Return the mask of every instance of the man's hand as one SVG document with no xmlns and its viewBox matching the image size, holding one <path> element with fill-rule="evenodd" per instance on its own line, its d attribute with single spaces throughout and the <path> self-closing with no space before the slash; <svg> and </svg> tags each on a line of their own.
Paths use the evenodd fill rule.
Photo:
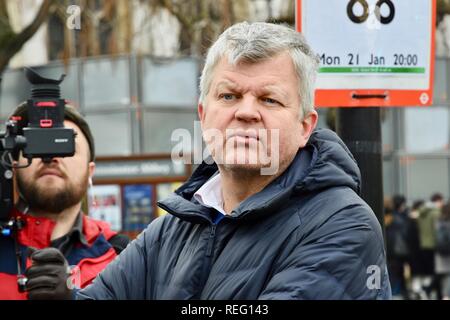
<svg viewBox="0 0 450 320">
<path fill-rule="evenodd" d="M 26 270 L 25 275 L 28 279 L 26 285 L 26 289 L 28 293 L 28 299 L 33 300 L 39 300 L 43 299 L 50 300 L 65 300 L 72 299 L 72 291 L 68 286 L 68 277 L 70 276 L 70 272 L 67 261 L 61 252 L 55 248 L 46 248 L 44 249 L 33 251 L 30 257 L 32 260 L 32 266 Z"/>
</svg>

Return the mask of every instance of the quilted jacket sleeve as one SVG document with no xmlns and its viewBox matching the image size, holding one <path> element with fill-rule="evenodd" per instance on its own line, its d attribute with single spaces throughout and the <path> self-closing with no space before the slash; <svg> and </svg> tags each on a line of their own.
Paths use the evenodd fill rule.
<svg viewBox="0 0 450 320">
<path fill-rule="evenodd" d="M 120 300 L 129 299 L 133 299 L 137 300 L 147 298 L 151 284 L 147 280 L 147 276 L 149 272 L 147 264 L 148 263 L 147 254 L 159 245 L 159 235 L 165 219 L 161 218 L 155 220 L 133 241 L 127 246 L 125 250 L 102 271 L 94 280 L 92 284 L 77 293 L 77 300 L 97 300 L 116 299 Z"/>
<path fill-rule="evenodd" d="M 288 245 L 290 250 L 278 258 L 272 274 L 259 298 L 265 299 L 388 299 L 392 296 L 386 268 L 385 253 L 381 229 L 372 212 L 368 212 L 367 207 L 359 205 L 353 205 L 345 208 L 335 214 L 324 223 L 307 236 L 307 241 L 301 236 L 298 236 L 303 239 L 293 239 Z"/>
</svg>

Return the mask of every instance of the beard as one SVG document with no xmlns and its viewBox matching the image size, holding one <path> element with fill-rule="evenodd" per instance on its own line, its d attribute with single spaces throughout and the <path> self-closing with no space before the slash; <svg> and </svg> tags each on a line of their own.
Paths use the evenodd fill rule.
<svg viewBox="0 0 450 320">
<path fill-rule="evenodd" d="M 27 204 L 30 211 L 35 211 L 56 214 L 81 202 L 87 191 L 88 185 L 89 172 L 87 170 L 86 173 L 81 180 L 76 183 L 68 181 L 61 188 L 50 187 L 40 184 L 35 181 L 27 181 L 23 179 L 21 174 L 17 174 L 17 181 L 18 189 L 23 199 Z M 67 181 L 67 177 L 63 178 Z"/>
</svg>

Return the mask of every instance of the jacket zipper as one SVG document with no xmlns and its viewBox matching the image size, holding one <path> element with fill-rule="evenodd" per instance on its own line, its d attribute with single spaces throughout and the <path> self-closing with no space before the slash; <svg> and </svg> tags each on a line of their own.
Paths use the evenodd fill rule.
<svg viewBox="0 0 450 320">
<path fill-rule="evenodd" d="M 208 241 L 206 256 L 209 257 L 211 257 L 212 254 L 214 241 L 215 237 L 216 227 L 218 225 L 214 224 L 213 224 L 211 228 L 211 229 Z"/>
<path fill-rule="evenodd" d="M 203 264 L 201 284 L 199 287 L 198 292 L 194 295 L 193 299 L 200 299 L 202 293 L 206 282 L 208 277 L 209 277 L 209 271 L 211 267 L 212 254 L 214 241 L 216 230 L 217 225 L 216 224 L 212 224 L 208 240 L 206 251 L 204 264 Z"/>
</svg>

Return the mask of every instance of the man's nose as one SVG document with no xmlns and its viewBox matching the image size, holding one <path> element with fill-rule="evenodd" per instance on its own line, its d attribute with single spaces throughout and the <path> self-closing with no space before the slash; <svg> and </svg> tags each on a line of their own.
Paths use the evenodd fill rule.
<svg viewBox="0 0 450 320">
<path fill-rule="evenodd" d="M 44 158 L 41 158 L 41 160 L 44 164 L 49 165 L 53 164 L 57 164 L 59 163 L 61 158 L 53 158 L 48 157 Z"/>
<path fill-rule="evenodd" d="M 243 121 L 252 122 L 256 122 L 261 120 L 261 115 L 259 111 L 259 109 L 258 102 L 256 98 L 252 96 L 246 96 L 248 97 L 243 97 L 241 101 L 238 105 L 238 107 L 235 114 L 236 119 Z"/>
<path fill-rule="evenodd" d="M 52 162 L 53 158 L 42 158 L 42 162 L 46 164 L 50 164 Z"/>
</svg>

